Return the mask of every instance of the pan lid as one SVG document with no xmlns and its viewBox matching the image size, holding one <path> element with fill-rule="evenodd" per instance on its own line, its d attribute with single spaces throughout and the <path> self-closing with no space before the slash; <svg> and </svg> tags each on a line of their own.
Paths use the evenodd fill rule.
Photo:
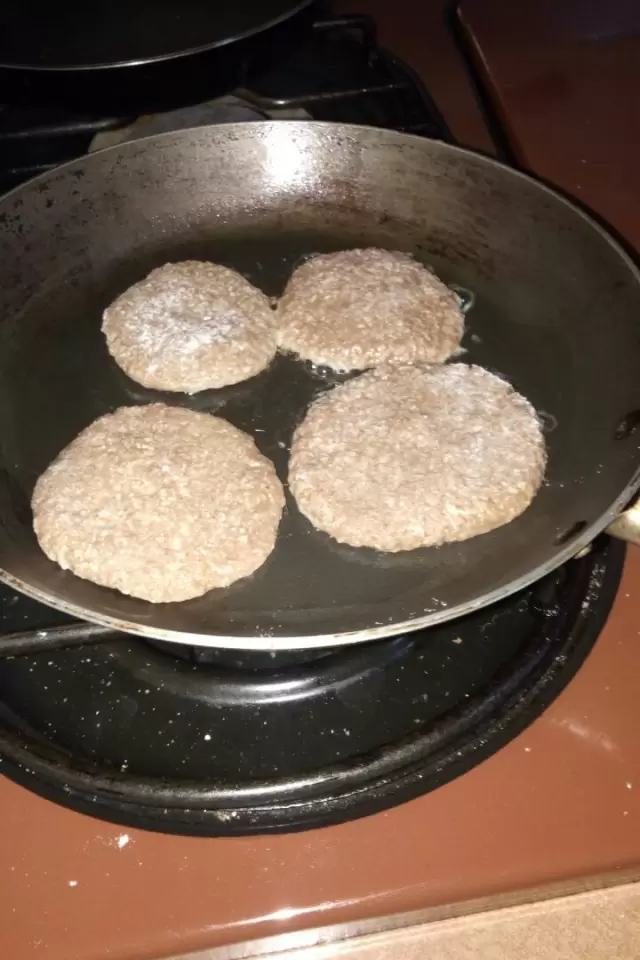
<svg viewBox="0 0 640 960">
<path fill-rule="evenodd" d="M 203 2 L 199 0 L 111 0 L 101 5 L 68 0 L 52 5 L 9 0 L 0 5 L 0 65 L 7 68 L 38 70 L 82 70 L 139 65 L 200 52 L 251 37 L 282 22 L 311 4 L 312 0 L 246 0 L 234 3 Z"/>
</svg>

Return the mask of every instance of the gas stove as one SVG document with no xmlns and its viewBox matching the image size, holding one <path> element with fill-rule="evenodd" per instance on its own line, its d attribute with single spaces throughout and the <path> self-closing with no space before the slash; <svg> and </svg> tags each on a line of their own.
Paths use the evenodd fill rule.
<svg viewBox="0 0 640 960">
<path fill-rule="evenodd" d="M 0 596 L 0 750 L 5 774 L 56 802 L 127 825 L 186 834 L 229 835 L 306 829 L 361 817 L 408 800 L 468 771 L 527 726 L 572 677 L 598 636 L 615 596 L 622 566 L 622 548 L 603 539 L 586 556 L 513 598 L 451 624 L 349 649 L 282 654 L 219 651 L 139 640 L 68 619 L 4 588 Z M 370 123 L 450 139 L 448 128 L 421 82 L 399 60 L 378 47 L 373 20 L 355 16 L 319 21 L 305 43 L 269 73 L 249 70 L 250 85 L 227 95 L 140 118 L 82 118 L 59 112 L 6 108 L 0 118 L 10 166 L 0 171 L 6 185 L 77 154 L 146 135 L 203 124 L 285 117 Z"/>
<path fill-rule="evenodd" d="M 530 591 L 450 627 L 307 660 L 264 659 L 148 643 L 76 622 L 0 587 L 0 732 L 0 846 L 0 915 L 6 954 L 24 960 L 156 960 L 160 957 L 250 957 L 410 925 L 416 950 L 415 925 L 523 900 L 578 890 L 637 877 L 640 766 L 637 752 L 640 550 L 628 549 L 619 586 L 623 548 L 603 538 L 591 551 Z M 345 47 L 345 72 L 336 77 L 327 60 L 306 59 L 295 78 L 283 70 L 278 87 L 257 81 L 215 102 L 219 123 L 229 115 L 308 116 L 387 125 L 449 138 L 432 100 L 401 61 L 378 48 L 369 26 L 348 19 L 308 40 L 328 51 Z M 57 163 L 145 129 L 146 117 L 72 117 L 67 111 L 4 108 L 0 116 L 0 173 L 4 189 Z M 554 137 L 537 133 L 530 140 L 548 161 L 529 155 L 527 164 L 562 185 L 589 184 L 589 202 L 606 210 L 612 195 L 631 222 L 634 212 L 620 178 L 582 176 L 591 168 L 591 146 L 611 156 L 611 138 L 580 139 L 565 114 L 582 130 L 587 112 L 549 95 L 563 115 Z M 442 56 L 439 35 L 426 29 L 428 2 L 417 15 L 400 2 L 390 16 L 401 51 L 419 50 L 423 66 Z M 523 101 L 517 118 L 545 123 L 546 76 L 506 86 Z M 617 170 L 631 154 L 628 126 L 613 119 L 619 146 Z M 364 941 L 379 955 L 397 955 L 399 946 L 378 937 Z M 523 70 L 545 72 L 545 56 L 521 57 Z M 454 928 L 453 922 L 431 925 L 437 938 Z M 560 74 L 572 64 L 559 47 Z M 483 1 L 492 36 L 497 19 Z M 605 80 L 602 69 L 592 68 L 600 91 Z M 590 92 L 588 106 L 597 113 L 597 98 Z M 358 957 L 357 942 L 343 948 Z"/>
</svg>

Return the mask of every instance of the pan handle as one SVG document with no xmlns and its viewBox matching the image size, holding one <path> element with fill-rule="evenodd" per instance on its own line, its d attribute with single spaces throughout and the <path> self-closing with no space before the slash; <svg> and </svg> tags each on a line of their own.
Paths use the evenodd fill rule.
<svg viewBox="0 0 640 960">
<path fill-rule="evenodd" d="M 610 535 L 631 544 L 640 546 L 640 497 L 634 503 L 623 512 L 606 528 L 606 532 Z"/>
<path fill-rule="evenodd" d="M 110 628 L 84 623 L 79 623 L 38 630 L 32 630 L 8 634 L 0 637 L 0 659 L 4 658 L 53 650 L 67 647 L 98 643 L 121 636 Z"/>
</svg>

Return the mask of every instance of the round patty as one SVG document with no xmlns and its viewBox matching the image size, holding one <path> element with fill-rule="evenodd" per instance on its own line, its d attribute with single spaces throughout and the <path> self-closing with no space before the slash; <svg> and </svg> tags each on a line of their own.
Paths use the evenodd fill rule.
<svg viewBox="0 0 640 960">
<path fill-rule="evenodd" d="M 109 351 L 121 368 L 134 380 L 149 388 L 193 394 L 206 389 L 223 387 L 252 377 L 268 366 L 276 351 L 275 317 L 268 297 L 234 270 L 212 263 L 192 261 L 170 263 L 153 271 L 142 281 L 129 288 L 104 311 L 103 328 Z"/>
<path fill-rule="evenodd" d="M 65 449 L 37 481 L 32 501 L 35 533 L 44 552 L 61 566 L 88 580 L 152 602 L 180 601 L 199 596 L 213 588 L 226 586 L 256 570 L 273 550 L 284 502 L 283 490 L 271 463 L 260 454 L 251 438 L 222 419 L 184 409 L 157 404 L 122 408 L 92 423 Z"/>
<path fill-rule="evenodd" d="M 318 365 L 325 365 L 337 371 L 359 370 L 385 363 L 440 363 L 452 356 L 459 347 L 464 328 L 464 319 L 457 296 L 433 274 L 408 255 L 398 252 L 369 248 L 316 256 L 298 267 L 292 275 L 278 306 L 278 346 Z"/>
<path fill-rule="evenodd" d="M 454 364 L 448 366 L 379 368 L 339 386 L 315 403 L 293 437 L 288 484 L 302 513 L 318 528 L 344 543 L 392 552 L 464 540 L 500 526 L 520 515 L 530 503 L 542 481 L 546 461 L 545 446 L 539 421 L 531 404 L 502 379 L 477 366 Z"/>
</svg>

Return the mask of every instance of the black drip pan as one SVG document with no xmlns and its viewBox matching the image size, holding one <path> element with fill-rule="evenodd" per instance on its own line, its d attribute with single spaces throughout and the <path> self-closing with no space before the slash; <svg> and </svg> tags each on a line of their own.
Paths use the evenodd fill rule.
<svg viewBox="0 0 640 960">
<path fill-rule="evenodd" d="M 476 614 L 430 630 L 314 656 L 308 663 L 283 659 L 254 662 L 250 653 L 230 663 L 123 636 L 96 643 L 0 660 L 0 769 L 15 781 L 60 804 L 122 824 L 173 833 L 216 836 L 295 830 L 322 826 L 370 814 L 423 794 L 470 769 L 518 734 L 554 699 L 578 669 L 597 638 L 615 598 L 625 551 L 621 545 L 603 537 L 586 557 L 571 562 L 534 587 Z M 21 602 L 4 592 L 1 599 L 14 618 Z"/>
</svg>

